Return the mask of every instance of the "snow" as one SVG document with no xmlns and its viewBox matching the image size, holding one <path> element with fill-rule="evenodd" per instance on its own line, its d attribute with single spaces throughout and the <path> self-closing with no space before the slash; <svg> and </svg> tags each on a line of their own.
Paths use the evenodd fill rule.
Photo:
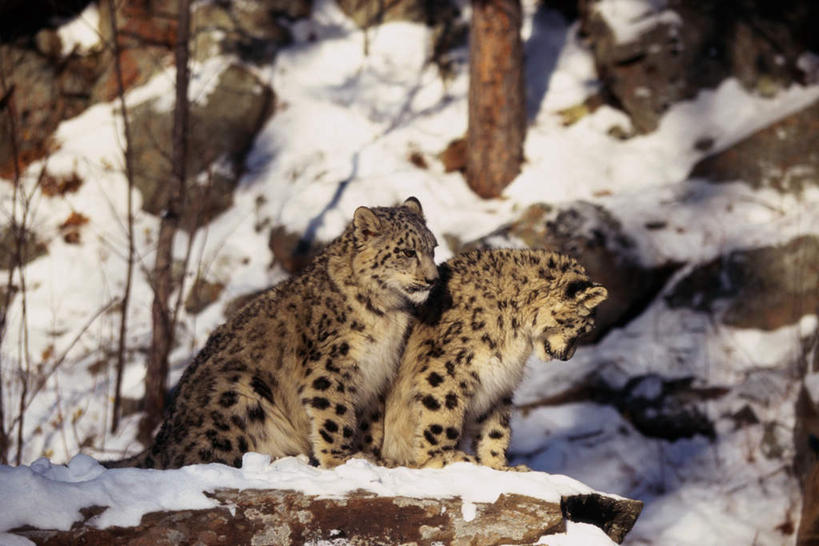
<svg viewBox="0 0 819 546">
<path fill-rule="evenodd" d="M 646 32 L 661 24 L 667 25 L 674 29 L 682 24 L 682 20 L 674 10 L 665 9 L 667 5 L 667 0 L 603 0 L 594 4 L 593 8 L 604 18 L 614 34 L 617 43 L 630 43 Z"/>
<path fill-rule="evenodd" d="M 611 540 L 602 530 L 594 525 L 568 521 L 566 532 L 542 537 L 536 544 L 551 546 L 572 546 L 576 545 L 593 546 L 608 546 L 616 543 Z"/>
<path fill-rule="evenodd" d="M 109 507 L 87 523 L 100 528 L 138 525 L 143 515 L 150 512 L 219 507 L 219 502 L 203 493 L 221 489 L 274 489 L 293 490 L 322 498 L 338 498 L 358 490 L 391 497 L 400 496 L 419 498 L 462 498 L 464 520 L 471 521 L 476 515 L 476 503 L 493 503 L 502 493 L 524 495 L 559 504 L 561 496 L 592 493 L 591 489 L 568 477 L 541 473 L 503 472 L 460 462 L 438 470 L 390 469 L 374 465 L 362 459 L 354 459 L 330 471 L 309 466 L 305 458 L 288 457 L 271 462 L 269 457 L 256 453 L 247 453 L 239 469 L 219 464 L 194 465 L 174 470 L 106 469 L 89 456 L 80 454 L 72 458 L 67 465 L 56 465 L 41 457 L 29 466 L 0 466 L 0 497 L 11 500 L 0 514 L 0 532 L 28 525 L 40 528 L 67 530 L 81 517 L 80 509 L 94 505 Z"/>
<path fill-rule="evenodd" d="M 62 49 L 62 55 L 66 56 L 72 53 L 86 53 L 102 47 L 99 31 L 99 7 L 94 3 L 90 3 L 81 13 L 72 20 L 58 28 L 57 33 L 61 41 Z"/>
<path fill-rule="evenodd" d="M 356 460 L 332 471 L 314 469 L 293 458 L 269 463 L 249 454 L 242 470 L 210 465 L 165 472 L 102 469 L 77 452 L 110 459 L 142 449 L 135 439 L 138 414 L 125 417 L 117 434 L 109 433 L 114 372 L 112 360 L 120 318 L 115 306 L 124 286 L 127 243 L 125 224 L 127 182 L 123 174 L 123 130 L 117 102 L 96 105 L 58 127 L 55 152 L 24 172 L 23 189 L 33 195 L 29 223 L 49 252 L 25 267 L 26 311 L 18 296 L 10 307 L 1 360 L 6 422 L 16 415 L 22 388 L 19 378 L 26 368 L 41 372 L 46 381 L 28 387 L 20 467 L 0 467 L 0 495 L 15 507 L 0 514 L 4 529 L 44 511 L 47 525 L 71 525 L 81 504 L 111 504 L 96 522 L 133 520 L 144 511 L 185 501 L 188 509 L 210 501 L 200 493 L 207 488 L 272 486 L 339 494 L 347 481 L 381 494 L 459 494 L 464 500 L 464 517 L 470 517 L 470 504 L 514 486 L 543 496 L 580 485 L 564 474 L 600 490 L 643 500 L 646 508 L 626 542 L 633 544 L 791 544 L 794 538 L 776 529 L 784 522 L 798 523 L 801 500 L 797 480 L 786 468 L 793 456 L 794 405 L 801 383 L 793 379 L 801 345 L 818 326 L 815 315 L 772 332 L 728 328 L 710 314 L 666 307 L 661 297 L 629 324 L 610 333 L 597 345 L 580 348 L 569 363 L 531 361 L 514 401 L 533 408 L 513 416 L 513 461 L 550 473 L 500 476 L 490 470 L 456 465 L 443 471 L 385 470 Z M 436 155 L 466 131 L 467 93 L 466 47 L 456 53 L 453 74 L 444 81 L 429 59 L 431 31 L 422 25 L 394 22 L 371 29 L 366 38 L 331 0 L 319 0 L 310 18 L 290 24 L 295 43 L 281 50 L 273 63 L 253 70 L 277 92 L 277 111 L 256 139 L 232 207 L 194 235 L 186 286 L 198 275 L 226 285 L 218 301 L 196 316 L 182 312 L 178 342 L 171 356 L 172 384 L 223 316 L 223 306 L 233 298 L 276 283 L 286 276 L 267 252 L 269 228 L 280 225 L 295 233 L 311 228 L 320 241 L 337 236 L 358 205 L 386 205 L 416 195 L 439 242 L 437 261 L 452 256 L 447 235 L 464 242 L 483 236 L 516 217 L 531 203 L 561 204 L 581 199 L 608 209 L 636 242 L 635 257 L 646 265 L 686 262 L 671 283 L 695 267 L 734 250 L 783 243 L 800 234 L 819 234 L 819 188 L 809 188 L 797 195 L 750 187 L 741 181 L 717 184 L 687 178 L 692 166 L 706 155 L 694 143 L 709 138 L 717 151 L 819 99 L 816 54 L 805 54 L 800 64 L 812 85 L 794 85 L 769 99 L 748 92 L 732 79 L 670 108 L 653 133 L 622 140 L 609 136 L 611 127 L 631 128 L 625 114 L 605 105 L 565 128 L 559 112 L 580 104 L 600 88 L 592 58 L 573 24 L 534 1 L 524 1 L 528 124 L 523 171 L 498 200 L 482 200 L 472 193 L 459 173 L 444 173 Z M 535 408 L 535 403 L 566 392 L 593 373 L 614 389 L 642 377 L 635 393 L 649 400 L 660 395 L 661 379 L 693 377 L 697 385 L 728 388 L 731 393 L 703 404 L 718 433 L 715 440 L 697 437 L 673 441 L 644 437 L 615 407 L 581 399 Z M 140 398 L 150 329 L 151 288 L 143 272 L 152 266 L 158 219 L 139 210 L 141 195 L 133 192 L 138 263 L 129 311 L 128 360 L 122 389 L 129 398 Z M 649 26 L 676 21 L 663 0 L 604 0 L 594 4 L 624 43 Z M 130 108 L 150 100 L 158 110 L 172 108 L 174 69 L 170 67 L 127 95 Z M 65 48 L 96 48 L 94 5 L 59 30 Z M 33 190 L 44 164 L 51 175 L 77 174 L 84 182 L 77 192 L 50 199 Z M 194 66 L 191 97 L 202 101 L 232 57 L 216 56 Z M 606 543 L 596 528 L 570 523 L 568 538 L 548 537 L 547 544 Z M 58 227 L 72 211 L 88 216 L 79 245 L 64 243 Z M 739 428 L 731 417 L 748 405 L 760 422 Z M 0 205 L 7 216 L 13 208 L 11 184 L 1 183 Z M 189 237 L 177 235 L 176 258 L 182 260 Z M 804 384 L 818 400 L 819 381 L 813 373 Z M 429 168 L 418 169 L 407 156 L 419 153 Z M 645 230 L 646 222 L 665 222 L 665 229 Z M 18 540 L 1 534 L 0 543 Z"/>
</svg>

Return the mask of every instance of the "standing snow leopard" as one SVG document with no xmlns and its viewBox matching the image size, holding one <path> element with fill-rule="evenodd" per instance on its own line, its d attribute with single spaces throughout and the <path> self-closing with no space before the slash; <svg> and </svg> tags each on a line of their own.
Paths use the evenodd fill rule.
<svg viewBox="0 0 819 546">
<path fill-rule="evenodd" d="M 378 432 L 384 431 L 380 454 L 386 463 L 420 467 L 439 467 L 454 461 L 471 461 L 501 469 L 507 468 L 507 451 L 510 438 L 509 418 L 513 391 L 522 380 L 525 363 L 533 351 L 543 361 L 554 359 L 567 360 L 573 355 L 578 338 L 592 329 L 594 309 L 608 296 L 605 288 L 591 281 L 580 264 L 572 258 L 549 251 L 500 249 L 496 250 L 472 250 L 439 265 L 440 281 L 418 312 L 418 320 L 412 328 L 395 380 L 387 395 L 383 423 L 373 423 L 375 453 L 380 440 Z M 464 436 L 472 438 L 473 456 L 457 449 Z"/>
<path fill-rule="evenodd" d="M 412 317 L 413 305 L 425 301 L 438 276 L 433 257 L 436 240 L 426 226 L 420 203 L 413 196 L 397 207 L 359 207 L 345 231 L 325 248 L 304 271 L 257 296 L 224 325 L 215 330 L 179 382 L 177 394 L 153 444 L 133 458 L 107 463 L 108 467 L 129 466 L 171 468 L 194 463 L 221 462 L 239 467 L 245 452 L 254 451 L 276 457 L 305 454 L 322 467 L 336 467 L 356 452 L 359 438 L 359 417 L 382 396 L 394 374 Z"/>
</svg>

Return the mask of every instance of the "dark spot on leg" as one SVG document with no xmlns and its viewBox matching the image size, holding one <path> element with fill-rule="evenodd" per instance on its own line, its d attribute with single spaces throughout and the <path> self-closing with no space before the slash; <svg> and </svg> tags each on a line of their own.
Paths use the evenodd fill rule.
<svg viewBox="0 0 819 546">
<path fill-rule="evenodd" d="M 215 438 L 211 440 L 212 447 L 217 450 L 224 452 L 228 452 L 232 451 L 232 444 L 230 440 L 223 437 L 218 437 L 220 438 Z"/>
<path fill-rule="evenodd" d="M 452 427 L 448 427 L 446 430 L 446 435 L 449 440 L 456 440 L 459 436 L 459 432 L 456 428 Z"/>
<path fill-rule="evenodd" d="M 263 379 L 258 376 L 254 376 L 251 382 L 251 386 L 256 393 L 260 396 L 267 400 L 272 404 L 273 402 L 273 396 L 272 391 L 270 387 Z"/>
<path fill-rule="evenodd" d="M 247 422 L 244 418 L 238 415 L 235 414 L 230 417 L 232 423 L 238 428 L 243 431 L 246 429 Z"/>
<path fill-rule="evenodd" d="M 436 398 L 431 395 L 426 395 L 422 400 L 423 405 L 428 409 L 433 411 L 437 411 L 440 407 L 440 403 Z"/>
<path fill-rule="evenodd" d="M 324 423 L 324 428 L 329 432 L 333 433 L 337 432 L 339 427 L 338 427 L 337 423 L 329 419 L 327 419 Z"/>
<path fill-rule="evenodd" d="M 424 431 L 424 437 L 427 441 L 429 444 L 434 446 L 438 444 L 438 442 L 434 435 L 428 429 Z"/>
<path fill-rule="evenodd" d="M 336 415 L 341 416 L 345 414 L 347 410 L 346 406 L 342 404 L 336 404 L 335 409 L 335 411 Z"/>
<path fill-rule="evenodd" d="M 221 395 L 219 399 L 219 403 L 223 408 L 228 408 L 236 404 L 238 397 L 237 393 L 233 391 L 224 391 Z"/>
<path fill-rule="evenodd" d="M 265 422 L 265 414 L 261 404 L 256 404 L 256 405 L 248 409 L 247 414 L 248 419 L 252 422 Z"/>
<path fill-rule="evenodd" d="M 453 392 L 449 392 L 445 398 L 445 404 L 448 409 L 455 409 L 458 405 L 458 399 L 457 395 Z"/>
<path fill-rule="evenodd" d="M 318 378 L 313 381 L 313 388 L 320 391 L 325 391 L 331 386 L 331 382 L 327 378 L 322 376 Z"/>
<path fill-rule="evenodd" d="M 441 383 L 443 382 L 443 378 L 439 374 L 435 372 L 431 372 L 427 377 L 427 380 L 429 384 L 433 387 L 437 387 Z"/>
<path fill-rule="evenodd" d="M 311 405 L 316 409 L 322 410 L 326 409 L 331 405 L 328 399 L 321 397 L 313 397 L 310 401 Z"/>
</svg>

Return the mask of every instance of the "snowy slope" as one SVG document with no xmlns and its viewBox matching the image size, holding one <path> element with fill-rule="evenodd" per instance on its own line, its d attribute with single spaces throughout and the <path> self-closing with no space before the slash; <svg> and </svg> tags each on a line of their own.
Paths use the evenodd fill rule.
<svg viewBox="0 0 819 546">
<path fill-rule="evenodd" d="M 172 383 L 223 316 L 222 307 L 234 297 L 280 281 L 285 274 L 271 263 L 264 224 L 301 232 L 313 221 L 320 239 L 334 238 L 359 204 L 384 205 L 417 195 L 440 242 L 449 234 L 468 242 L 515 218 L 529 203 L 585 200 L 600 204 L 613 213 L 639 245 L 638 255 L 648 266 L 674 260 L 696 265 L 732 250 L 785 241 L 800 233 L 819 233 L 819 190 L 811 187 L 799 198 L 737 183 L 716 185 L 685 178 L 702 153 L 692 144 L 707 135 L 719 150 L 819 98 L 819 86 L 794 86 L 769 100 L 749 94 L 733 80 L 669 109 L 655 133 L 620 141 L 607 134 L 612 125 L 629 126 L 626 116 L 605 106 L 565 128 L 557 111 L 581 103 L 597 87 L 592 58 L 560 15 L 527 2 L 525 27 L 530 115 L 524 170 L 498 200 L 482 201 L 469 190 L 460 174 L 445 174 L 435 156 L 466 130 L 467 73 L 462 62 L 451 80 L 442 80 L 430 58 L 430 29 L 410 23 L 389 23 L 369 31 L 369 55 L 364 55 L 364 35 L 328 0 L 320 0 L 310 19 L 292 24 L 295 43 L 279 53 L 274 63 L 256 72 L 275 89 L 279 108 L 257 138 L 233 207 L 195 235 L 187 285 L 199 273 L 226 286 L 218 302 L 196 316 L 182 315 L 178 345 L 172 355 Z M 81 451 L 108 459 L 141 449 L 134 439 L 137 415 L 128 416 L 116 436 L 108 433 L 113 387 L 112 355 L 120 318 L 111 309 L 124 287 L 127 240 L 124 225 L 126 181 L 122 173 L 122 127 L 114 104 L 101 104 L 62 124 L 56 137 L 61 147 L 47 160 L 51 174 L 76 172 L 85 182 L 77 193 L 49 199 L 33 191 L 31 226 L 48 245 L 48 254 L 26 267 L 26 310 L 18 296 L 11 308 L 2 359 L 6 415 L 17 415 L 21 370 L 45 371 L 46 381 L 28 388 L 21 463 L 30 464 L 43 454 L 59 464 Z M 512 446 L 518 460 L 540 470 L 572 476 L 595 488 L 647 501 L 646 507 L 628 541 L 635 544 L 786 543 L 794 538 L 776 529 L 785 522 L 798 522 L 800 499 L 797 482 L 777 460 L 757 454 L 764 427 L 733 430 L 724 415 L 739 409 L 744 399 L 739 396 L 712 405 L 719 435 L 716 443 L 700 437 L 673 442 L 643 438 L 612 408 L 587 402 L 540 408 L 514 418 Z M 794 356 L 800 338 L 817 326 L 815 316 L 777 332 L 742 331 L 717 325 L 705 314 L 669 309 L 659 300 L 629 326 L 611 333 L 597 346 L 581 348 L 569 363 L 532 363 L 515 402 L 526 405 L 558 392 L 595 369 L 617 383 L 649 372 L 671 377 L 695 375 L 715 384 L 744 385 L 749 371 L 773 369 Z M 152 295 L 143 273 L 136 276 L 129 318 L 130 364 L 125 374 L 124 393 L 131 398 L 141 397 Z M 756 373 L 746 395 L 763 399 L 766 419 L 779 425 L 774 434 L 784 438 L 792 431 L 796 386 L 775 374 Z M 151 268 L 158 220 L 140 211 L 135 215 L 139 268 Z M 172 97 L 173 72 L 171 68 L 127 96 L 131 106 L 158 96 Z M 192 97 L 202 98 L 214 76 L 233 59 L 217 57 L 193 68 Z M 65 244 L 56 227 L 74 210 L 89 217 L 80 245 Z M 68 34 L 87 48 L 92 44 L 75 21 Z M 0 201 L 7 212 L 12 205 L 10 184 L 0 184 Z M 41 165 L 34 164 L 26 172 L 25 185 L 31 192 Z M 672 229 L 647 231 L 645 222 L 664 219 Z M 422 154 L 430 168 L 420 169 L 408 159 L 412 151 Z M 180 233 L 175 251 L 181 260 L 188 240 Z M 445 260 L 453 252 L 442 243 L 436 259 Z"/>
</svg>

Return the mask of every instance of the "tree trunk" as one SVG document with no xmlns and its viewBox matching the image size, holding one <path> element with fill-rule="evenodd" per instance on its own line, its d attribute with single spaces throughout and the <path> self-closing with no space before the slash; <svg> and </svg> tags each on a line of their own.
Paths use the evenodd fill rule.
<svg viewBox="0 0 819 546">
<path fill-rule="evenodd" d="M 146 374 L 144 403 L 145 415 L 139 427 L 139 440 L 144 444 L 149 443 L 153 431 L 163 418 L 168 370 L 168 357 L 173 345 L 175 325 L 171 315 L 170 296 L 174 286 L 172 275 L 173 253 L 173 243 L 184 204 L 188 137 L 188 95 L 189 71 L 188 67 L 190 19 L 190 0 L 178 0 L 178 30 L 175 51 L 176 73 L 176 101 L 174 115 L 171 187 L 166 208 L 163 212 L 160 224 L 153 278 L 154 296 L 152 307 L 152 337 Z"/>
<path fill-rule="evenodd" d="M 470 74 L 466 174 L 467 183 L 480 196 L 486 198 L 498 197 L 504 188 L 519 174 L 523 156 L 523 144 L 526 128 L 522 41 L 520 35 L 522 12 L 520 0 L 473 0 L 472 23 L 470 45 Z"/>
</svg>

